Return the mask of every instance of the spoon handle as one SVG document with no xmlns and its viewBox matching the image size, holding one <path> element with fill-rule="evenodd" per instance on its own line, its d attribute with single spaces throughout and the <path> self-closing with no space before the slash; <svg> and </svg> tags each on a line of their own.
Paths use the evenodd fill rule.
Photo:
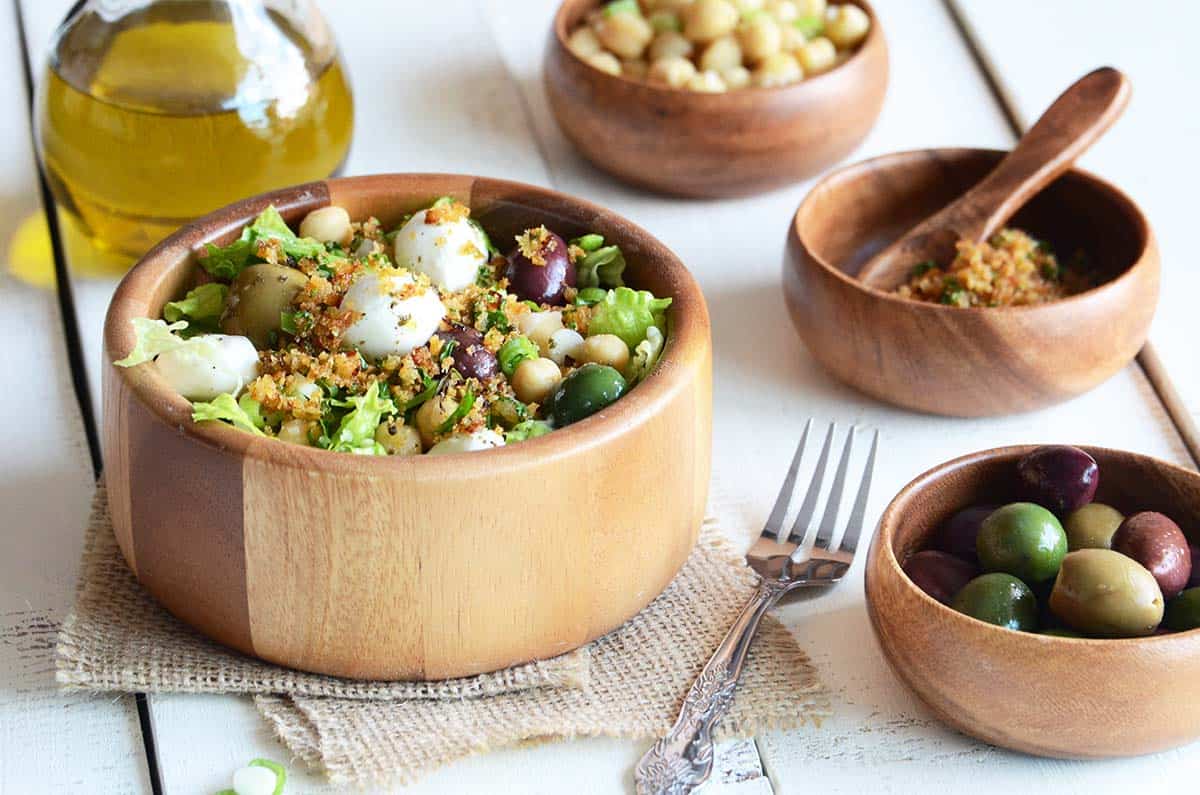
<svg viewBox="0 0 1200 795">
<path fill-rule="evenodd" d="M 1131 91 L 1128 79 L 1119 71 L 1110 67 L 1103 67 L 1084 76 L 1060 95 L 994 170 L 963 197 L 971 204 L 955 203 L 960 209 L 956 216 L 944 220 L 960 237 L 980 242 L 996 231 L 1026 202 L 1069 169 L 1073 164 L 1119 117 L 1128 103 Z"/>
</svg>

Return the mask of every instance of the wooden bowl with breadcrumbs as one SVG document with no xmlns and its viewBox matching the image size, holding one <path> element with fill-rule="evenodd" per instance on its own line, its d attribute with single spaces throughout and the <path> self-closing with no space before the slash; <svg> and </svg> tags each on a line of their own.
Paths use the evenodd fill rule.
<svg viewBox="0 0 1200 795">
<path fill-rule="evenodd" d="M 473 176 L 397 174 L 336 179 L 303 185 L 241 201 L 189 224 L 154 248 L 126 275 L 110 305 L 105 328 L 104 399 L 105 478 L 117 540 L 128 564 L 146 590 L 178 618 L 228 647 L 287 667 L 359 679 L 430 680 L 473 675 L 568 652 L 620 626 L 662 592 L 684 563 L 697 537 L 705 505 L 710 465 L 711 361 L 708 313 L 698 286 L 676 256 L 644 230 L 604 208 L 547 189 Z M 656 370 L 621 400 L 583 420 L 536 439 L 493 450 L 442 456 L 357 456 L 247 434 L 223 423 L 195 423 L 190 403 L 168 386 L 154 367 L 116 367 L 134 346 L 133 317 L 160 317 L 164 303 L 183 293 L 205 243 L 227 245 L 270 203 L 293 225 L 310 211 L 333 203 L 357 218 L 376 217 L 388 228 L 442 195 L 464 202 L 499 241 L 541 222 L 568 236 L 595 231 L 622 248 L 627 260 L 626 283 L 672 298 L 666 344 Z"/>
</svg>

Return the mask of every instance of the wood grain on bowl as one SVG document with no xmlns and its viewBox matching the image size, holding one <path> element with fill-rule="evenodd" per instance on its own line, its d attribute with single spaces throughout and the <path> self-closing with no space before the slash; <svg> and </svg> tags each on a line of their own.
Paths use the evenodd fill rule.
<svg viewBox="0 0 1200 795">
<path fill-rule="evenodd" d="M 828 72 L 784 87 L 743 89 L 714 94 L 669 88 L 602 72 L 579 59 L 567 48 L 567 37 L 599 3 L 595 0 L 565 0 L 555 17 L 542 70 L 551 110 L 567 138 L 593 164 L 633 184 L 671 194 L 696 197 L 716 197 L 752 194 L 794 182 L 817 173 L 845 157 L 863 140 L 881 110 L 888 79 L 887 46 L 877 17 L 867 2 L 855 1 L 872 17 L 869 35 L 850 59 Z"/>
<path fill-rule="evenodd" d="M 660 593 L 678 571 L 695 541 L 704 510 L 710 462 L 711 360 L 707 310 L 698 288 L 675 255 L 641 229 L 602 208 L 552 191 L 497 180 L 449 175 L 389 175 L 330 180 L 250 199 L 201 219 L 160 244 L 130 272 L 116 292 L 106 323 L 105 420 L 106 477 L 117 538 L 128 563 L 146 589 L 180 619 L 228 646 L 279 664 L 333 675 L 378 679 L 436 679 L 474 674 L 567 652 L 618 627 Z M 344 455 L 253 436 L 219 423 L 192 423 L 190 404 L 159 379 L 152 366 L 114 367 L 134 344 L 130 318 L 157 314 L 194 279 L 195 254 L 205 242 L 225 243 L 270 202 L 294 225 L 308 211 L 334 202 L 356 217 L 375 215 L 388 225 L 443 194 L 465 201 L 498 243 L 543 221 L 566 237 L 592 230 L 621 245 L 629 263 L 627 282 L 673 298 L 667 343 L 655 374 L 619 401 L 595 416 L 538 439 L 485 453 L 381 458 Z"/>
<path fill-rule="evenodd" d="M 1137 755 L 1175 748 L 1200 736 L 1200 631 L 1145 638 L 1110 640 L 1066 639 L 1003 629 L 960 614 L 923 593 L 900 569 L 904 558 L 925 545 L 930 535 L 957 510 L 973 504 L 1007 502 L 1017 497 L 1016 462 L 1035 447 L 1025 446 L 984 451 L 953 460 L 915 478 L 890 502 L 868 555 L 865 586 L 869 616 L 881 648 L 894 671 L 939 718 L 964 733 L 1007 748 L 1050 757 L 1089 758 Z M 1157 510 L 1175 518 L 1195 542 L 1200 519 L 1200 473 L 1130 452 L 1084 447 L 1099 463 L 1101 474 L 1097 500 L 1124 511 Z"/>
<path fill-rule="evenodd" d="M 784 294 L 794 325 L 813 356 L 836 377 L 875 398 L 910 409 L 956 416 L 986 416 L 1031 410 L 1073 397 L 1103 382 L 1131 361 L 1143 344 L 1157 304 L 1160 270 L 1158 249 L 1150 227 L 1135 203 L 1116 187 L 1082 170 L 1070 170 L 1015 214 L 1010 225 L 1028 231 L 1068 255 L 1080 249 L 1089 255 L 1103 284 L 1084 293 L 1044 305 L 966 309 L 910 300 L 865 285 L 856 279 L 859 268 L 876 252 L 978 182 L 1002 159 L 1002 151 L 939 148 L 891 154 L 842 168 L 820 181 L 801 203 L 788 233 L 783 270 Z"/>
</svg>

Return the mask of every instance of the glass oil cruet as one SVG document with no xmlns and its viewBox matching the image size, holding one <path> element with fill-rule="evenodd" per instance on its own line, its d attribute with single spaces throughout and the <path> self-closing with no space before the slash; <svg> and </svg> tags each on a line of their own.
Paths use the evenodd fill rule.
<svg viewBox="0 0 1200 795">
<path fill-rule="evenodd" d="M 96 245 L 136 258 L 186 222 L 228 203 L 263 191 L 330 176 L 347 157 L 353 126 L 353 98 L 332 35 L 313 0 L 88 0 L 76 4 L 55 34 L 38 98 L 38 148 L 55 199 Z"/>
</svg>

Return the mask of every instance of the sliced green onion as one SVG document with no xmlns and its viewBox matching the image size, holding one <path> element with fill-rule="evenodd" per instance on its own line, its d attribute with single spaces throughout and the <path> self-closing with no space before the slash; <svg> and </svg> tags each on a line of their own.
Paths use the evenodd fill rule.
<svg viewBox="0 0 1200 795">
<path fill-rule="evenodd" d="M 472 390 L 468 388 L 463 399 L 458 405 L 454 411 L 437 429 L 437 434 L 445 433 L 451 430 L 462 418 L 466 416 L 473 406 L 475 401 L 475 396 Z"/>
</svg>

